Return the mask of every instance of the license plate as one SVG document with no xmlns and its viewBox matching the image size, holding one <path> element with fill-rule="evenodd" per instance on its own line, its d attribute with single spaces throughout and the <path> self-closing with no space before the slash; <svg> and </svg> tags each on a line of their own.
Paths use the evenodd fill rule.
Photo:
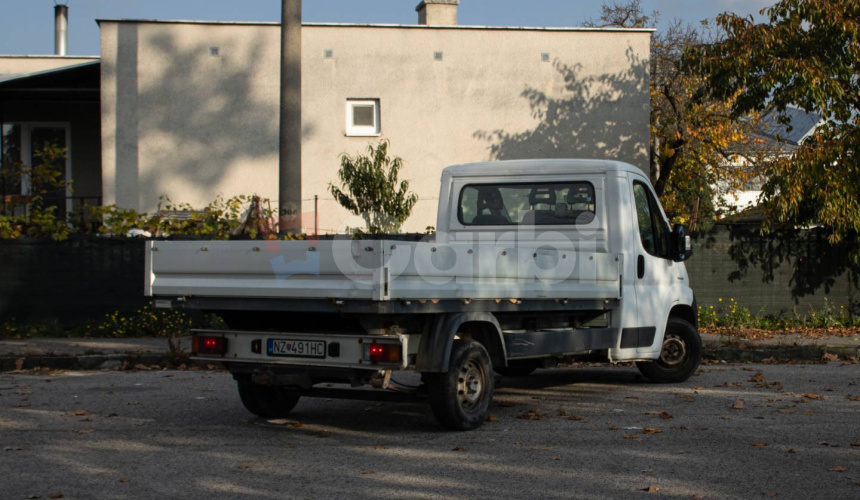
<svg viewBox="0 0 860 500">
<path fill-rule="evenodd" d="M 326 356 L 326 341 L 299 340 L 289 339 L 267 339 L 267 353 L 269 356 L 290 357 L 315 358 L 324 359 Z"/>
</svg>

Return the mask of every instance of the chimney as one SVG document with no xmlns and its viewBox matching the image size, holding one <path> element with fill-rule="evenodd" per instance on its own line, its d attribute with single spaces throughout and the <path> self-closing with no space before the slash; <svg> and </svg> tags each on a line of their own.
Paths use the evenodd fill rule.
<svg viewBox="0 0 860 500">
<path fill-rule="evenodd" d="M 64 56 L 68 54 L 68 5 L 57 4 L 55 7 L 55 55 Z"/>
<path fill-rule="evenodd" d="M 424 0 L 415 8 L 419 15 L 418 25 L 431 25 L 440 26 L 447 25 L 452 26 L 457 25 L 457 19 L 459 0 Z"/>
</svg>

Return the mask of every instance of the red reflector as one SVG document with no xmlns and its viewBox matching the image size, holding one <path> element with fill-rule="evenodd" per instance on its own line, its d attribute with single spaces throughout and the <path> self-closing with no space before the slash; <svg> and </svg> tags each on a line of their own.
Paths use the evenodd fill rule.
<svg viewBox="0 0 860 500">
<path fill-rule="evenodd" d="M 198 336 L 192 344 L 196 344 L 196 353 L 206 355 L 225 355 L 227 348 L 227 342 L 225 338 L 220 337 Z"/>
<path fill-rule="evenodd" d="M 401 346 L 398 344 L 370 344 L 368 347 L 368 357 L 371 363 L 400 363 L 400 358 Z"/>
<path fill-rule="evenodd" d="M 382 345 L 377 344 L 373 344 L 369 346 L 369 357 L 372 363 L 380 363 L 383 359 L 384 353 L 384 349 Z"/>
</svg>

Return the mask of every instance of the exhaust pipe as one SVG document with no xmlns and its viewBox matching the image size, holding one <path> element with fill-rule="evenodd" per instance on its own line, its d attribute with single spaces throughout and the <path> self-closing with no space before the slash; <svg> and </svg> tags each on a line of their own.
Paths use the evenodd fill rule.
<svg viewBox="0 0 860 500">
<path fill-rule="evenodd" d="M 64 56 L 68 54 L 68 5 L 63 5 L 57 4 L 55 7 L 55 55 Z"/>
</svg>

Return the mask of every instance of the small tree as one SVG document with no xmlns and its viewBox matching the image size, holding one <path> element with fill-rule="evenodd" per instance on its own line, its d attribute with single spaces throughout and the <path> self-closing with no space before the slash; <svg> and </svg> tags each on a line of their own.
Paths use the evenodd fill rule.
<svg viewBox="0 0 860 500">
<path fill-rule="evenodd" d="M 403 165 L 402 159 L 398 157 L 390 158 L 388 154 L 390 144 L 389 140 L 381 140 L 378 145 L 368 144 L 367 154 L 352 156 L 341 154 L 341 167 L 338 174 L 342 186 L 329 185 L 330 192 L 339 203 L 353 214 L 361 216 L 365 220 L 367 234 L 398 232 L 401 226 L 409 216 L 419 197 L 414 193 L 409 193 L 409 181 L 398 181 L 399 173 Z"/>
</svg>

